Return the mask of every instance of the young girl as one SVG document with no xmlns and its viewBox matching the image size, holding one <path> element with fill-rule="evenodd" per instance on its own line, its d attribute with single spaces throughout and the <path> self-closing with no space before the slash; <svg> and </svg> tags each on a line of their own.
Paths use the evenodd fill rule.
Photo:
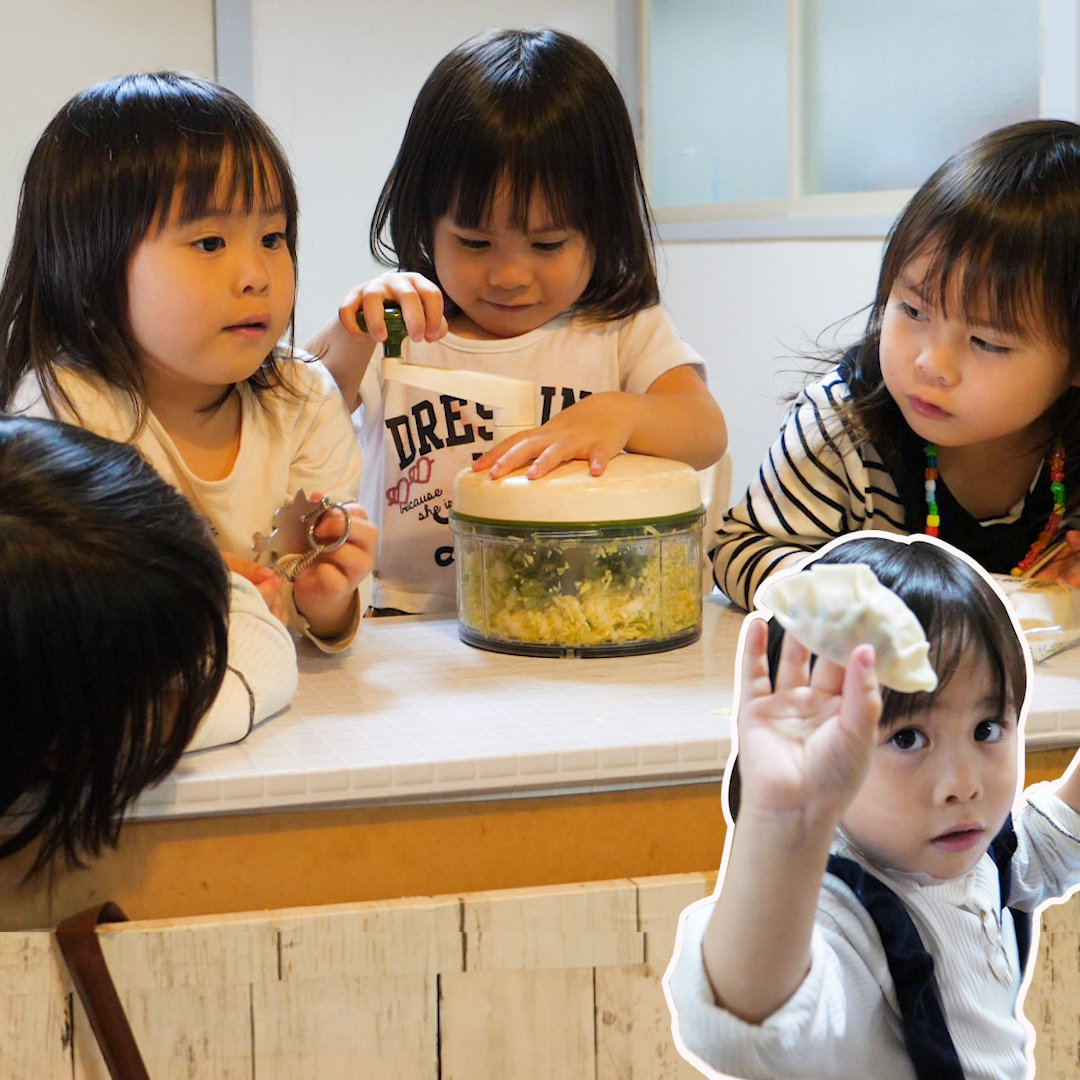
<svg viewBox="0 0 1080 1080">
<path fill-rule="evenodd" d="M 844 532 L 867 529 L 940 535 L 996 573 L 1026 569 L 1075 503 L 1080 484 L 1080 205 L 1080 127 L 1060 120 L 1022 123 L 991 133 L 945 163 L 917 192 L 892 229 L 866 334 L 833 371 L 801 393 L 744 500 L 732 510 L 712 544 L 715 580 L 734 602 L 748 608 L 762 579 Z M 1045 575 L 1080 585 L 1074 554 L 1080 535 L 1071 534 L 1066 556 Z"/>
<path fill-rule="evenodd" d="M 684 912 L 680 943 L 666 979 L 681 1046 L 713 1068 L 737 1077 L 1004 1080 L 1028 1076 L 1025 1027 L 1015 1012 L 1021 977 L 1018 933 L 1038 905 L 1080 883 L 1080 773 L 1073 767 L 1059 785 L 1035 785 L 1011 820 L 1022 753 L 1021 730 L 1028 667 L 1017 627 L 984 575 L 944 544 L 876 535 L 833 544 L 821 562 L 862 562 L 906 603 L 924 628 L 939 681 L 935 692 L 907 694 L 877 687 L 872 646 L 856 647 L 845 670 L 822 658 L 811 667 L 808 651 L 787 634 L 775 670 L 770 672 L 765 621 L 751 615 L 743 642 L 738 708 L 738 752 L 741 786 L 737 820 L 729 833 L 717 896 Z"/>
<path fill-rule="evenodd" d="M 0 741 L 0 813 L 10 828 L 0 829 L 0 859 L 38 840 L 34 868 L 40 868 L 58 852 L 74 863 L 116 841 L 124 810 L 145 788 L 165 777 L 184 750 L 243 739 L 253 723 L 286 704 L 297 683 L 293 641 L 250 583 L 234 575 L 232 584 L 203 519 L 131 448 L 75 427 L 41 419 L 0 417 Z"/>
<path fill-rule="evenodd" d="M 649 218 L 629 117 L 617 86 L 601 60 L 586 45 L 558 31 L 487 32 L 460 45 L 437 65 L 420 92 L 372 222 L 372 250 L 384 262 L 401 268 L 351 292 L 334 323 L 311 345 L 333 371 L 351 408 L 364 403 L 361 443 L 367 464 L 364 498 L 383 530 L 375 582 L 378 605 L 411 612 L 454 608 L 453 541 L 447 524 L 455 473 L 470 464 L 496 478 L 530 462 L 532 479 L 569 459 L 587 459 L 596 475 L 623 449 L 676 458 L 703 469 L 722 455 L 727 439 L 720 410 L 704 385 L 702 359 L 681 340 L 658 303 Z M 374 339 L 385 340 L 382 305 L 387 298 L 400 302 L 411 337 L 406 357 L 422 365 L 492 372 L 534 383 L 539 427 L 494 447 L 490 411 L 481 404 L 383 382 L 376 367 L 363 378 L 375 345 L 356 326 L 361 307 Z"/>
<path fill-rule="evenodd" d="M 301 488 L 347 505 L 352 525 L 348 541 L 298 574 L 288 595 L 295 626 L 327 650 L 347 646 L 358 624 L 357 587 L 370 568 L 375 533 L 356 503 L 361 461 L 340 396 L 326 371 L 277 344 L 291 326 L 295 292 L 297 197 L 288 164 L 277 141 L 247 105 L 229 91 L 199 79 L 167 73 L 131 76 L 103 83 L 74 97 L 54 118 L 35 147 L 24 180 L 13 245 L 0 296 L 0 409 L 56 417 L 137 446 L 154 467 L 209 519 L 229 563 L 251 577 L 271 604 L 278 599 L 278 581 L 251 564 L 253 534 L 272 532 L 274 513 Z M 332 514 L 320 525 L 319 539 L 329 541 L 345 532 L 344 514 Z"/>
</svg>

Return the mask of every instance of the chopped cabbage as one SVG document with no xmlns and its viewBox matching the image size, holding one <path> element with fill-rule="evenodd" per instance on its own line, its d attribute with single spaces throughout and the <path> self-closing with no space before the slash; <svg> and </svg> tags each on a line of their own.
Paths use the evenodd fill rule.
<svg viewBox="0 0 1080 1080">
<path fill-rule="evenodd" d="M 681 534 L 635 540 L 542 542 L 463 538 L 459 546 L 461 593 L 460 618 L 463 625 L 492 639 L 571 647 L 667 639 L 701 624 L 701 577 L 700 546 L 696 535 Z"/>
</svg>

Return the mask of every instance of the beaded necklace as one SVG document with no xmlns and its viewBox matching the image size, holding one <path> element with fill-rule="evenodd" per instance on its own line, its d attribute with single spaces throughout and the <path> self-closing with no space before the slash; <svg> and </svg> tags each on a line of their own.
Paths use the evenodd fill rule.
<svg viewBox="0 0 1080 1080">
<path fill-rule="evenodd" d="M 1012 576 L 1019 577 L 1035 562 L 1057 534 L 1064 518 L 1066 499 L 1064 480 L 1065 452 L 1062 437 L 1054 438 L 1050 459 L 1051 492 L 1053 500 L 1053 507 L 1046 524 L 1039 536 L 1032 544 L 1027 553 L 1011 571 Z M 924 534 L 937 537 L 939 533 L 940 517 L 936 497 L 936 484 L 938 476 L 937 459 L 937 446 L 926 442 L 923 449 L 926 460 L 925 475 L 925 494 L 927 506 L 926 522 Z"/>
</svg>

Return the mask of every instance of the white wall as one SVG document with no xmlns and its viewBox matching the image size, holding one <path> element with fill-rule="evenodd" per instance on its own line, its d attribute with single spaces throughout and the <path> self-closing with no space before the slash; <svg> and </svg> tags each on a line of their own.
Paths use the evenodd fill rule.
<svg viewBox="0 0 1080 1080">
<path fill-rule="evenodd" d="M 708 360 L 711 389 L 724 410 L 733 462 L 732 499 L 740 497 L 777 434 L 787 395 L 803 386 L 811 366 L 806 357 L 853 342 L 865 323 L 864 307 L 873 299 L 882 248 L 881 240 L 806 240 L 794 241 L 668 242 L 660 254 L 662 297 L 682 334 Z"/>
<path fill-rule="evenodd" d="M 0 0 L 0 132 L 0 258 L 7 261 L 22 176 L 31 151 L 45 126 L 61 105 L 76 92 L 100 80 L 134 71 L 176 68 L 212 78 L 215 70 L 213 0 L 19 0 Z"/>
</svg>

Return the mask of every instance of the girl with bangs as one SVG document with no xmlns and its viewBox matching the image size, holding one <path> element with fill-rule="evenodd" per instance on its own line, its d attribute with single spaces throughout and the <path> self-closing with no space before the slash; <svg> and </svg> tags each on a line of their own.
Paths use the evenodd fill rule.
<svg viewBox="0 0 1080 1080">
<path fill-rule="evenodd" d="M 358 585 L 370 570 L 375 532 L 357 503 L 361 460 L 340 396 L 325 368 L 281 341 L 291 331 L 296 281 L 297 199 L 289 165 L 273 134 L 239 97 L 207 81 L 171 73 L 132 75 L 97 85 L 70 100 L 47 127 L 32 155 L 23 183 L 13 245 L 0 295 L 0 410 L 61 419 L 138 447 L 148 461 L 209 520 L 228 565 L 257 586 L 269 610 L 330 652 L 349 645 L 359 623 Z M 320 541 L 348 540 L 301 571 L 290 586 L 252 559 L 253 535 L 272 532 L 274 515 L 300 488 L 347 506 L 349 528 L 341 514 L 328 515 L 318 528 Z"/>
<path fill-rule="evenodd" d="M 679 336 L 659 304 L 649 215 L 628 112 L 613 78 L 595 52 L 567 34 L 547 29 L 490 31 L 464 42 L 438 64 L 421 90 L 374 216 L 370 241 L 375 258 L 398 269 L 350 292 L 338 315 L 312 345 L 332 370 L 351 409 L 362 405 L 360 440 L 368 466 L 364 498 L 381 528 L 375 602 L 381 609 L 410 612 L 454 610 L 453 542 L 447 522 L 454 475 L 469 465 L 496 478 L 528 464 L 531 479 L 570 459 L 587 459 L 595 476 L 622 450 L 676 458 L 702 469 L 721 457 L 727 441 L 722 414 L 705 385 L 702 359 Z M 381 350 L 369 369 L 376 343 L 386 340 L 383 303 L 399 302 L 410 336 L 402 355 L 423 365 L 491 372 L 532 382 L 540 427 L 493 446 L 492 413 L 482 404 L 381 380 Z M 362 309 L 371 338 L 360 332 L 356 316 Z"/>
<path fill-rule="evenodd" d="M 870 529 L 941 536 L 995 573 L 1022 575 L 1043 559 L 1075 506 L 1080 470 L 1080 127 L 1064 121 L 1031 121 L 994 131 L 948 161 L 917 192 L 892 228 L 865 334 L 832 371 L 800 393 L 745 499 L 732 509 L 711 545 L 715 580 L 734 602 L 747 608 L 765 577 L 843 533 Z M 1069 530 L 1059 555 L 1036 573 L 1046 579 L 1080 585 L 1080 534 Z"/>
<path fill-rule="evenodd" d="M 1080 882 L 1080 774 L 1074 761 L 1060 782 L 1034 784 L 1017 799 L 1030 662 L 1008 605 L 976 563 L 939 541 L 877 533 L 833 540 L 814 562 L 863 564 L 906 605 L 924 631 L 938 685 L 930 692 L 905 693 L 879 686 L 874 646 L 858 643 L 844 665 L 817 657 L 765 612 L 749 616 L 740 648 L 741 673 L 736 702 L 738 758 L 731 761 L 726 782 L 729 830 L 716 894 L 684 911 L 676 951 L 664 980 L 680 1049 L 710 1075 L 779 1080 L 1019 1080 L 1032 1074 L 1031 1028 L 1017 1011 L 1039 907 L 1069 894 Z"/>
</svg>

